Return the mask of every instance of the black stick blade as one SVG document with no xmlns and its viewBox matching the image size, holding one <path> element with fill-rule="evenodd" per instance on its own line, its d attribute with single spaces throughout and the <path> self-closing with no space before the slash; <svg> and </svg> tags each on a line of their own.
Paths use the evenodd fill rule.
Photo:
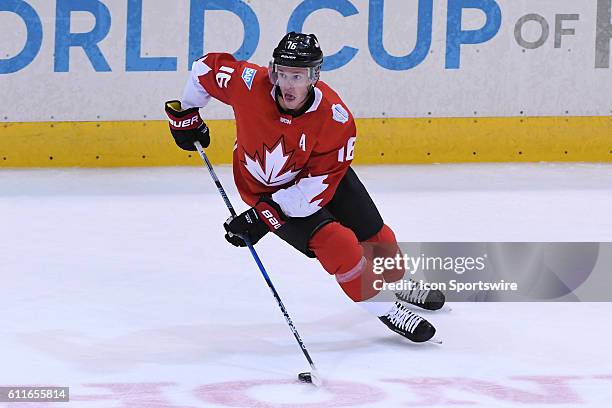
<svg viewBox="0 0 612 408">
<path fill-rule="evenodd" d="M 303 372 L 298 374 L 298 378 L 300 382 L 307 383 L 312 383 L 312 377 L 310 372 Z"/>
</svg>

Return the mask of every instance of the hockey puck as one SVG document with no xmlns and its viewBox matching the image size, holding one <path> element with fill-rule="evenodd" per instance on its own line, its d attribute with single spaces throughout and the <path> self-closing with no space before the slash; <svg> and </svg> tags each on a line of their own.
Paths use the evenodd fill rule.
<svg viewBox="0 0 612 408">
<path fill-rule="evenodd" d="M 312 383 L 312 377 L 310 372 L 303 372 L 298 374 L 298 378 L 300 382 L 307 383 Z"/>
</svg>

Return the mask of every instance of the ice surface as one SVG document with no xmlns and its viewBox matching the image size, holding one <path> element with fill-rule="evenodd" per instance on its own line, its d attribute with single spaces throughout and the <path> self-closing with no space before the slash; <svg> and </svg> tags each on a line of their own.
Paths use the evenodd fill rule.
<svg viewBox="0 0 612 408">
<path fill-rule="evenodd" d="M 411 345 L 347 299 L 318 262 L 305 258 L 271 235 L 256 246 L 326 384 L 320 390 L 297 382 L 296 374 L 309 368 L 247 250 L 232 247 L 224 241 L 222 223 L 228 212 L 204 168 L 160 168 L 101 170 L 0 170 L 0 385 L 70 385 L 72 402 L 53 406 L 96 407 L 294 407 L 358 406 L 369 407 L 414 406 L 571 406 L 610 407 L 612 402 L 611 303 L 453 304 L 453 313 L 423 313 L 436 327 L 445 344 Z M 386 220 L 401 241 L 612 241 L 612 166 L 591 164 L 514 164 L 356 167 Z M 235 206 L 243 210 L 235 191 L 229 167 L 221 166 L 217 170 Z M 49 404 L 4 404 L 0 407 L 43 407 Z"/>
</svg>

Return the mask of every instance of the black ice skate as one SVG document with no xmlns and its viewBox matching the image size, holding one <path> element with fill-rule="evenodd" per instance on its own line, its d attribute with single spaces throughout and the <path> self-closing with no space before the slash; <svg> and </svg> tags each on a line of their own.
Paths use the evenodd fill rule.
<svg viewBox="0 0 612 408">
<path fill-rule="evenodd" d="M 426 320 L 408 309 L 402 302 L 396 301 L 392 310 L 385 315 L 378 318 L 392 330 L 414 342 L 420 343 L 430 340 L 434 335 L 436 331 L 434 327 Z"/>
<path fill-rule="evenodd" d="M 419 289 L 417 284 L 416 287 L 406 291 L 396 292 L 396 296 L 399 300 L 424 309 L 433 311 L 441 309 L 445 302 L 445 295 L 439 290 L 435 290 Z"/>
</svg>

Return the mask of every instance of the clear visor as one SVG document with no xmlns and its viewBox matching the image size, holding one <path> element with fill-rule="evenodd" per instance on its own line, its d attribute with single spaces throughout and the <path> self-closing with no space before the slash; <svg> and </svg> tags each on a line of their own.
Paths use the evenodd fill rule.
<svg viewBox="0 0 612 408">
<path fill-rule="evenodd" d="M 312 68 L 304 67 L 291 67 L 278 65 L 272 63 L 271 72 L 270 76 L 273 83 L 284 88 L 287 87 L 304 87 L 312 85 L 317 81 L 314 78 L 314 71 Z"/>
</svg>

